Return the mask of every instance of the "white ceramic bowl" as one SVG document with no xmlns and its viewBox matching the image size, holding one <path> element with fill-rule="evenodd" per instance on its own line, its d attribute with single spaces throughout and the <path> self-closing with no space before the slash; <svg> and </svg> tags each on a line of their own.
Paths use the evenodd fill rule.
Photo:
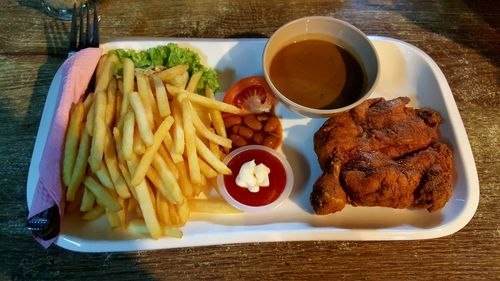
<svg viewBox="0 0 500 281">
<path fill-rule="evenodd" d="M 311 16 L 298 19 L 288 23 L 277 30 L 269 39 L 265 47 L 263 55 L 263 65 L 265 78 L 273 91 L 280 100 L 288 107 L 292 110 L 307 117 L 328 117 L 335 113 L 347 110 L 357 105 L 370 96 L 374 89 L 378 79 L 379 73 L 379 64 L 377 54 L 373 45 L 366 35 L 354 26 L 344 21 L 329 17 L 319 16 Z M 346 106 L 333 109 L 317 109 L 304 106 L 289 99 L 275 87 L 272 80 L 269 75 L 271 62 L 275 55 L 284 47 L 290 44 L 305 39 L 318 39 L 330 41 L 342 47 L 351 53 L 360 63 L 366 75 L 367 82 L 365 90 L 360 99 Z"/>
</svg>

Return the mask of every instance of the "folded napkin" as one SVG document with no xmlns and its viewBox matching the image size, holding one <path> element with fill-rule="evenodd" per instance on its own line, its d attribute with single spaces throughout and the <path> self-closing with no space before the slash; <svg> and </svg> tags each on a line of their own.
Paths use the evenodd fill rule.
<svg viewBox="0 0 500 281">
<path fill-rule="evenodd" d="M 39 167 L 39 171 L 40 175 L 29 212 L 28 219 L 53 206 L 57 205 L 59 209 L 59 213 L 62 219 L 64 212 L 65 195 L 63 191 L 61 169 L 61 165 L 66 129 L 68 125 L 71 106 L 81 99 L 93 74 L 103 50 L 99 48 L 88 48 L 78 52 L 66 60 L 62 66 L 61 71 L 62 80 L 57 95 L 58 104 L 51 124 Z M 33 236 L 43 247 L 48 248 L 58 237 L 48 240 L 44 240 L 34 234 Z"/>
</svg>

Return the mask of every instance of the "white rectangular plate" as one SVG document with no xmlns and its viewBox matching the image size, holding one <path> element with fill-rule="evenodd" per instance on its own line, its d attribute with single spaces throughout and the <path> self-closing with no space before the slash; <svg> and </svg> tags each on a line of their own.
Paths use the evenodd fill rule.
<svg viewBox="0 0 500 281">
<path fill-rule="evenodd" d="M 443 140 L 450 145 L 454 153 L 454 163 L 455 171 L 453 196 L 444 208 L 438 212 L 430 213 L 425 210 L 384 208 L 380 207 L 347 207 L 341 212 L 324 216 L 314 215 L 309 202 L 309 196 L 313 184 L 321 173 L 313 148 L 313 135 L 326 119 L 312 119 L 299 116 L 278 104 L 277 113 L 281 118 L 284 131 L 284 140 L 281 150 L 291 163 L 296 181 L 291 196 L 280 208 L 264 214 L 216 215 L 194 214 L 187 225 L 182 228 L 184 235 L 183 239 L 165 238 L 157 240 L 131 234 L 123 230 L 114 230 L 109 227 L 105 217 L 89 222 L 82 221 L 76 215 L 64 217 L 60 235 L 55 244 L 70 250 L 88 252 L 127 251 L 250 242 L 315 240 L 406 240 L 435 238 L 452 234 L 464 227 L 474 215 L 479 200 L 479 187 L 476 169 L 469 142 L 451 91 L 443 74 L 435 62 L 426 54 L 410 44 L 390 38 L 370 37 L 376 48 L 381 66 L 381 76 L 373 97 L 382 97 L 390 99 L 400 96 L 411 96 L 411 106 L 433 108 L 441 114 L 444 120 L 441 130 Z M 144 49 L 172 42 L 198 50 L 206 64 L 219 72 L 222 89 L 219 96 L 234 82 L 241 78 L 252 75 L 262 75 L 261 57 L 267 39 L 244 39 L 222 40 L 194 39 L 135 39 L 109 42 L 101 46 L 106 50 L 117 48 Z M 39 164 L 51 120 L 55 112 L 56 96 L 61 78 L 58 70 L 49 90 L 36 141 L 29 172 L 27 191 L 27 202 L 30 207 L 39 173 Z"/>
</svg>

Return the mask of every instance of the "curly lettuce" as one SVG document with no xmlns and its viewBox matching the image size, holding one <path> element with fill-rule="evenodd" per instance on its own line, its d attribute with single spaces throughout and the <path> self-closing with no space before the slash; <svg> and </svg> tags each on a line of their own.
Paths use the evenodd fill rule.
<svg viewBox="0 0 500 281">
<path fill-rule="evenodd" d="M 200 94 L 204 94 L 204 88 L 207 84 L 213 91 L 217 91 L 220 87 L 217 77 L 216 71 L 201 64 L 199 54 L 190 49 L 182 47 L 174 43 L 169 43 L 169 44 L 147 49 L 148 50 L 139 51 L 123 49 L 115 49 L 109 52 L 115 53 L 120 60 L 120 62 L 117 67 L 117 74 L 121 74 L 123 70 L 121 62 L 123 58 L 129 58 L 133 61 L 136 68 L 148 69 L 152 69 L 160 67 L 164 67 L 169 68 L 178 65 L 184 64 L 189 66 L 188 70 L 190 77 L 194 72 L 202 71 L 203 74 L 196 88 L 196 92 Z"/>
</svg>

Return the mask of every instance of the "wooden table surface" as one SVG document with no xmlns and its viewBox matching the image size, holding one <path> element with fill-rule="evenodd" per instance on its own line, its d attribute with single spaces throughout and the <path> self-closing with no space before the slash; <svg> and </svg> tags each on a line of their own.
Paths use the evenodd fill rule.
<svg viewBox="0 0 500 281">
<path fill-rule="evenodd" d="M 421 241 L 363 242 L 316 241 L 304 242 L 252 243 L 125 253 L 81 254 L 54 247 L 45 250 L 35 242 L 25 228 L 26 212 L 26 183 L 31 156 L 43 107 L 52 77 L 65 58 L 68 42 L 69 22 L 57 21 L 37 10 L 37 1 L 0 0 L 0 182 L 0 280 L 57 280 L 114 278 L 123 280 L 152 279 L 186 280 L 209 279 L 280 279 L 315 280 L 319 278 L 353 280 L 498 280 L 500 273 L 500 214 L 498 206 L 500 199 L 500 112 L 500 37 L 499 33 L 500 5 L 494 1 L 444 1 L 426 0 L 404 1 L 254 1 L 159 1 L 100 1 L 101 40 L 131 36 L 224 38 L 261 35 L 268 36 L 281 25 L 296 18 L 313 15 L 326 15 L 349 21 L 367 34 L 394 37 L 408 42 L 423 50 L 435 60 L 448 80 L 471 143 L 480 182 L 480 203 L 473 219 L 462 230 L 448 237 Z"/>
</svg>

